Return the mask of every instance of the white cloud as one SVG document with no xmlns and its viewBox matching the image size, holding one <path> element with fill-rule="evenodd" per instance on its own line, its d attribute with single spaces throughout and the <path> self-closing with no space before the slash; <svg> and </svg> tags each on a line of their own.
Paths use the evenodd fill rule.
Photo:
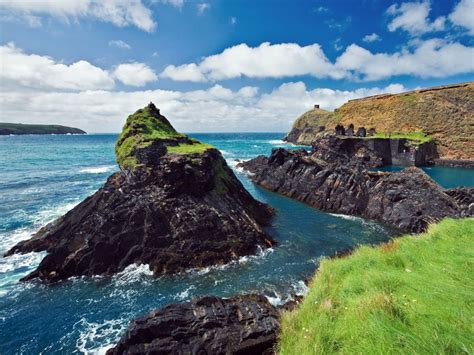
<svg viewBox="0 0 474 355">
<path fill-rule="evenodd" d="M 454 24 L 465 28 L 469 30 L 469 35 L 474 35 L 474 0 L 461 0 L 455 7 L 453 11 L 449 16 L 450 21 Z"/>
<path fill-rule="evenodd" d="M 197 9 L 198 15 L 202 15 L 205 11 L 209 10 L 211 6 L 209 3 L 199 3 L 196 5 Z"/>
<path fill-rule="evenodd" d="M 162 73 L 160 74 L 162 77 L 169 78 L 176 81 L 186 81 L 199 82 L 203 82 L 207 80 L 198 65 L 192 63 L 190 64 L 186 64 L 179 66 L 170 65 L 166 67 Z"/>
<path fill-rule="evenodd" d="M 474 57 L 474 48 L 466 46 L 460 43 L 437 39 L 423 40 L 415 40 L 410 43 L 410 47 L 406 47 L 395 53 L 373 53 L 366 49 L 355 44 L 348 46 L 335 62 L 330 62 L 318 44 L 309 45 L 302 47 L 294 43 L 275 44 L 263 43 L 257 47 L 252 47 L 242 44 L 231 47 L 218 54 L 206 57 L 199 63 L 184 64 L 179 66 L 169 65 L 160 75 L 177 81 L 191 81 L 195 82 L 214 81 L 236 78 L 244 76 L 252 78 L 278 78 L 308 75 L 318 78 L 347 79 L 369 81 L 389 78 L 400 75 L 410 75 L 418 77 L 445 77 L 460 74 L 474 72 L 474 61 L 468 59 Z M 336 50 L 339 43 L 335 42 Z"/>
<path fill-rule="evenodd" d="M 346 48 L 345 52 L 338 58 L 335 64 L 337 68 L 346 72 L 345 76 L 367 81 L 384 79 L 400 75 L 410 75 L 420 77 L 445 77 L 458 74 L 474 72 L 474 61 L 468 59 L 474 57 L 474 48 L 465 46 L 459 43 L 453 43 L 437 39 L 432 39 L 420 43 L 413 51 L 404 50 L 392 54 L 384 53 L 374 54 L 367 50 L 357 45 L 353 44 Z"/>
<path fill-rule="evenodd" d="M 405 30 L 414 36 L 418 36 L 428 32 L 431 32 L 444 30 L 446 17 L 440 16 L 431 23 L 429 19 L 429 13 L 431 9 L 430 1 L 426 0 L 421 2 L 407 2 L 399 5 L 395 4 L 391 5 L 387 10 L 387 14 L 394 17 L 388 25 L 389 31 L 393 32 L 399 29 Z"/>
<path fill-rule="evenodd" d="M 381 40 L 379 35 L 375 33 L 372 33 L 372 34 L 364 36 L 362 40 L 369 43 L 372 42 L 379 41 Z"/>
<path fill-rule="evenodd" d="M 27 1 L 7 0 L 1 0 L 0 5 L 1 11 L 9 11 L 23 16 L 28 15 L 46 15 L 58 18 L 67 22 L 87 17 L 97 19 L 104 22 L 108 22 L 120 27 L 132 25 L 148 32 L 152 32 L 156 28 L 156 24 L 152 18 L 152 12 L 143 4 L 141 0 L 82 0 L 66 1 L 58 0 L 54 1 L 50 0 L 31 0 Z M 37 18 L 36 25 L 40 21 Z"/>
<path fill-rule="evenodd" d="M 50 57 L 24 53 L 12 43 L 0 47 L 0 77 L 2 84 L 2 89 L 8 89 L 12 87 L 47 89 L 77 90 L 98 89 L 111 89 L 114 85 L 114 81 L 110 76 L 108 72 L 83 60 L 78 61 L 68 65 L 57 62 Z"/>
<path fill-rule="evenodd" d="M 113 76 L 124 84 L 137 87 L 146 85 L 147 83 L 155 81 L 158 79 L 154 71 L 144 63 L 139 63 L 135 62 L 133 63 L 121 64 L 116 67 L 113 73 Z"/>
<path fill-rule="evenodd" d="M 198 64 L 192 63 L 179 66 L 170 65 L 163 71 L 162 76 L 181 81 L 185 80 L 192 81 L 217 80 L 227 79 L 245 76 L 255 78 L 273 77 L 277 78 L 310 74 L 317 77 L 325 76 L 332 67 L 319 45 L 315 44 L 302 47 L 295 43 L 273 44 L 266 42 L 257 47 L 250 47 L 244 43 L 226 49 L 221 53 L 207 57 Z"/>
<path fill-rule="evenodd" d="M 115 47 L 122 49 L 127 49 L 127 50 L 131 49 L 131 46 L 127 43 L 121 40 L 112 40 L 108 42 L 109 47 L 110 46 Z"/>
<path fill-rule="evenodd" d="M 52 92 L 0 91 L 0 117 L 25 123 L 54 123 L 79 127 L 89 132 L 120 132 L 127 115 L 153 101 L 170 120 L 177 129 L 184 132 L 201 131 L 207 132 L 232 131 L 288 131 L 295 119 L 318 102 L 324 109 L 333 109 L 350 99 L 389 92 L 401 92 L 404 86 L 396 84 L 383 88 L 363 88 L 352 91 L 345 91 L 322 88 L 308 90 L 303 82 L 291 82 L 282 85 L 269 93 L 259 94 L 257 87 L 245 87 L 235 91 L 216 85 L 204 90 L 189 91 L 149 90 L 143 91 L 121 92 L 99 90 L 75 92 Z"/>
</svg>

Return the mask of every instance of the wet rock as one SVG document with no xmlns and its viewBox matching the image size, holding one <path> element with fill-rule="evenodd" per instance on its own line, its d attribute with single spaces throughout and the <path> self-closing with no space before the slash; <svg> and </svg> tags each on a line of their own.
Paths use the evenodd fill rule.
<svg viewBox="0 0 474 355">
<path fill-rule="evenodd" d="M 114 348 L 108 350 L 107 355 L 124 354 L 207 354 L 211 355 L 238 354 L 246 355 L 259 354 L 273 354 L 280 325 L 278 311 L 269 303 L 265 297 L 258 295 L 245 295 L 226 299 L 211 296 L 194 299 L 190 302 L 168 305 L 145 316 L 132 321 L 126 333 Z"/>
<path fill-rule="evenodd" d="M 22 280 L 37 278 L 51 282 L 82 275 L 114 274 L 133 264 L 147 264 L 155 275 L 178 273 L 188 269 L 227 263 L 244 255 L 254 254 L 261 248 L 270 247 L 276 243 L 262 228 L 269 223 L 273 212 L 271 207 L 257 201 L 248 193 L 229 167 L 218 150 L 204 146 L 203 152 L 180 154 L 166 152 L 167 147 L 177 143 L 170 139 L 146 141 L 147 137 L 136 137 L 129 135 L 124 139 L 132 139 L 138 142 L 137 147 L 124 152 L 122 170 L 110 176 L 105 185 L 62 217 L 44 227 L 30 239 L 17 244 L 6 255 L 36 251 L 48 251 L 46 256 L 35 271 Z M 136 135 L 140 130 L 139 125 L 162 126 L 168 121 L 162 121 L 157 110 L 149 106 L 142 111 L 148 116 L 143 116 L 137 110 L 139 122 L 133 120 L 129 122 Z M 166 126 L 166 130 L 181 140 L 184 135 L 178 135 L 174 128 Z M 151 112 L 151 119 L 160 121 L 146 122 Z M 154 136 L 164 137 L 164 131 Z"/>
<path fill-rule="evenodd" d="M 295 151 L 286 151 L 281 148 L 274 150 L 269 158 L 261 156 L 239 165 L 251 173 L 250 177 L 254 182 L 268 189 L 299 200 L 324 211 L 353 215 L 375 220 L 405 232 L 423 232 L 429 223 L 447 217 L 461 217 L 466 209 L 420 169 L 413 167 L 397 172 L 371 172 L 366 170 L 362 164 L 344 164 L 328 155 L 329 160 L 315 159 L 314 155 L 308 156 Z"/>
</svg>

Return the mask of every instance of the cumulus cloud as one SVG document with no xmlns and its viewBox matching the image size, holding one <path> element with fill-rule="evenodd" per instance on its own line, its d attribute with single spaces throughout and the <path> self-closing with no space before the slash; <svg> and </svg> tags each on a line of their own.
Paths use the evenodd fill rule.
<svg viewBox="0 0 474 355">
<path fill-rule="evenodd" d="M 474 48 L 465 46 L 459 43 L 453 43 L 437 39 L 432 39 L 420 43 L 413 51 L 403 50 L 394 54 L 382 53 L 374 54 L 366 49 L 354 44 L 346 48 L 345 52 L 338 58 L 335 65 L 340 69 L 345 71 L 347 75 L 355 79 L 370 81 L 384 79 L 401 75 L 411 75 L 425 78 L 430 77 L 445 77 L 458 74 L 474 72 L 474 61 L 466 59 L 469 58 L 474 58 Z"/>
<path fill-rule="evenodd" d="M 411 41 L 411 46 L 394 53 L 374 53 L 355 44 L 348 46 L 342 54 L 333 63 L 328 59 L 318 44 L 303 46 L 293 43 L 276 44 L 264 43 L 257 47 L 250 47 L 246 44 L 242 44 L 231 47 L 218 54 L 205 57 L 201 62 L 185 64 L 177 66 L 169 65 L 160 75 L 177 81 L 191 81 L 195 82 L 214 81 L 236 78 L 244 76 L 252 78 L 278 78 L 308 75 L 318 78 L 347 79 L 370 81 L 389 78 L 400 75 L 411 75 L 419 77 L 445 77 L 474 71 L 474 62 L 466 59 L 474 56 L 474 48 L 466 46 L 460 43 L 437 39 Z"/>
<path fill-rule="evenodd" d="M 315 44 L 302 47 L 295 43 L 273 44 L 266 42 L 257 47 L 250 47 L 246 44 L 240 44 L 226 49 L 221 53 L 204 58 L 199 64 L 192 63 L 178 66 L 170 65 L 163 71 L 162 75 L 171 79 L 181 81 L 185 80 L 190 81 L 219 80 L 245 76 L 255 78 L 273 77 L 277 78 L 310 74 L 317 77 L 325 76 L 331 65 L 319 45 Z"/>
<path fill-rule="evenodd" d="M 372 34 L 364 36 L 362 40 L 369 43 L 371 42 L 380 41 L 380 36 L 378 34 L 374 33 L 372 33 Z"/>
<path fill-rule="evenodd" d="M 388 25 L 389 31 L 393 32 L 399 29 L 409 32 L 412 36 L 418 36 L 428 32 L 431 32 L 444 30 L 446 17 L 441 16 L 437 18 L 431 23 L 429 19 L 429 13 L 431 9 L 431 5 L 429 1 L 423 1 L 421 2 L 407 2 L 399 5 L 395 4 L 391 5 L 387 10 L 387 15 L 394 17 Z"/>
<path fill-rule="evenodd" d="M 118 48 L 123 49 L 127 49 L 127 50 L 131 49 L 131 46 L 127 43 L 121 40 L 112 40 L 108 42 L 109 46 Z"/>
<path fill-rule="evenodd" d="M 38 0 L 30 1 L 2 0 L 0 3 L 0 9 L 4 12 L 13 12 L 21 16 L 46 15 L 58 18 L 67 22 L 71 20 L 75 21 L 81 18 L 90 17 L 104 22 L 108 22 L 120 27 L 132 25 L 148 32 L 152 32 L 156 28 L 156 24 L 153 19 L 151 10 L 144 5 L 141 0 L 86 0 L 64 1 Z M 35 16 L 37 26 L 39 18 Z M 174 2 L 177 0 L 168 0 Z"/>
<path fill-rule="evenodd" d="M 450 21 L 454 24 L 465 28 L 468 30 L 470 35 L 474 35 L 474 0 L 461 0 L 455 7 L 453 11 L 449 16 Z"/>
<path fill-rule="evenodd" d="M 113 73 L 113 76 L 124 84 L 137 87 L 146 85 L 147 83 L 152 82 L 157 80 L 157 76 L 153 70 L 145 64 L 143 63 L 134 62 L 134 63 L 121 64 L 116 67 Z"/>
<path fill-rule="evenodd" d="M 346 91 L 321 88 L 309 90 L 303 82 L 290 82 L 280 86 L 271 92 L 260 94 L 257 87 L 247 86 L 237 90 L 231 90 L 217 84 L 205 90 L 184 91 L 152 90 L 126 92 L 122 91 L 88 90 L 77 92 L 43 92 L 9 91 L 0 91 L 0 107 L 1 117 L 8 117 L 22 123 L 44 123 L 45 116 L 52 123 L 76 126 L 84 129 L 89 132 L 120 132 L 127 115 L 153 101 L 170 120 L 177 129 L 184 132 L 201 131 L 205 132 L 234 131 L 287 131 L 298 116 L 312 107 L 314 103 L 320 103 L 324 109 L 334 109 L 350 99 L 389 92 L 401 92 L 405 87 L 397 84 L 382 88 L 362 88 L 351 91 Z"/>
<path fill-rule="evenodd" d="M 50 57 L 31 54 L 26 54 L 12 43 L 0 47 L 1 68 L 0 75 L 3 90 L 13 87 L 32 88 L 52 90 L 52 89 L 75 90 L 100 89 L 111 89 L 114 85 L 114 81 L 107 71 L 93 65 L 86 61 L 81 60 L 68 65 L 57 62 Z"/>
</svg>

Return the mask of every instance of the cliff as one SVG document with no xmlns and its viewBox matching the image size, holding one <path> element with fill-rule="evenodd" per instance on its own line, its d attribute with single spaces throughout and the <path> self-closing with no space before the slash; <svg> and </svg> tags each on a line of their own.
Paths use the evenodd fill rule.
<svg viewBox="0 0 474 355">
<path fill-rule="evenodd" d="M 434 138 L 440 158 L 461 159 L 474 159 L 474 105 L 474 81 L 462 84 L 430 88 L 393 95 L 380 95 L 349 101 L 331 113 L 317 109 L 309 111 L 297 119 L 292 129 L 285 139 L 291 142 L 301 144 L 309 144 L 326 133 L 333 133 L 336 125 L 341 124 L 347 127 L 351 123 L 356 127 L 375 128 L 378 133 L 405 133 L 422 132 Z M 319 128 L 324 125 L 324 131 Z"/>
<path fill-rule="evenodd" d="M 177 273 L 190 269 L 227 263 L 244 255 L 254 254 L 259 248 L 271 247 L 275 242 L 263 231 L 263 226 L 269 223 L 273 210 L 268 206 L 255 200 L 245 189 L 228 166 L 218 150 L 177 132 L 154 105 L 150 104 L 129 117 L 122 133 L 117 142 L 117 160 L 122 170 L 110 176 L 104 186 L 62 217 L 44 227 L 30 239 L 17 244 L 6 255 L 36 251 L 48 251 L 46 256 L 35 271 L 23 280 L 38 278 L 52 282 L 73 276 L 105 274 L 109 275 L 122 270 L 130 264 L 147 264 L 155 275 Z"/>
<path fill-rule="evenodd" d="M 36 134 L 40 135 L 51 134 L 86 134 L 86 132 L 80 129 L 76 128 L 58 125 L 50 125 L 28 124 L 6 123 L 0 123 L 0 135 L 19 135 Z"/>
</svg>

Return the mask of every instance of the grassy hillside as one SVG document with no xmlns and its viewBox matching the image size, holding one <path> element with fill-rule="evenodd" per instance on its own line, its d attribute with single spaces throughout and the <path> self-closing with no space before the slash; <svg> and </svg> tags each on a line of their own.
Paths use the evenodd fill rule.
<svg viewBox="0 0 474 355">
<path fill-rule="evenodd" d="M 160 141 L 167 145 L 171 145 L 166 148 L 168 153 L 181 154 L 190 154 L 201 153 L 213 146 L 202 143 L 195 139 L 190 139 L 185 135 L 177 132 L 171 124 L 159 111 L 151 102 L 149 105 L 128 116 L 126 123 L 117 141 L 115 149 L 117 162 L 122 168 L 128 168 L 136 166 L 138 163 L 136 155 L 136 150 L 146 148 L 156 141 Z"/>
<path fill-rule="evenodd" d="M 356 129 L 361 126 L 376 128 L 378 133 L 405 132 L 417 132 L 426 134 L 433 137 L 437 143 L 440 155 L 445 158 L 474 159 L 474 107 L 474 82 L 415 91 L 394 95 L 381 95 L 350 101 L 338 108 L 327 120 L 327 129 L 332 132 L 337 123 L 341 123 L 346 127 L 351 123 L 355 124 Z M 294 128 L 306 125 L 313 128 L 312 117 L 317 114 L 316 110 L 311 110 L 296 121 Z M 303 134 L 296 141 L 300 143 L 310 143 L 313 138 L 311 134 Z"/>
<path fill-rule="evenodd" d="M 0 123 L 0 135 L 8 135 L 12 134 L 16 135 L 33 134 L 85 134 L 86 132 L 77 128 L 70 127 L 58 125 L 51 125 L 29 124 L 5 123 Z"/>
<path fill-rule="evenodd" d="M 474 218 L 460 220 L 447 219 L 433 226 L 423 235 L 401 237 L 385 245 L 376 248 L 365 246 L 358 249 L 349 257 L 323 261 L 317 274 L 311 283 L 309 293 L 296 311 L 284 313 L 279 345 L 281 354 L 293 355 L 342 353 L 347 354 L 448 354 L 474 353 L 474 329 L 473 325 L 474 309 L 474 281 L 472 275 L 474 268 Z"/>
</svg>

